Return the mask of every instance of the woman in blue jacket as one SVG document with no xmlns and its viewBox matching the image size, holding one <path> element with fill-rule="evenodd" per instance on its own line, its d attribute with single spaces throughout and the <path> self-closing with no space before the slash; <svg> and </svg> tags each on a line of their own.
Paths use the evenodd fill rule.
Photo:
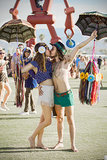
<svg viewBox="0 0 107 160">
<path fill-rule="evenodd" d="M 32 94 L 32 90 L 37 87 L 37 83 L 36 79 L 32 78 L 33 77 L 28 74 L 25 75 L 27 75 L 25 79 L 25 89 L 26 87 L 25 94 L 25 105 L 24 112 L 21 113 L 21 115 L 29 115 L 29 104 L 30 102 L 31 109 L 31 113 L 36 113 L 34 102 Z M 21 58 L 22 66 L 24 66 L 31 62 L 32 61 L 32 57 L 30 56 L 31 54 L 31 50 L 28 46 L 27 48 L 24 48 L 22 57 Z"/>
</svg>

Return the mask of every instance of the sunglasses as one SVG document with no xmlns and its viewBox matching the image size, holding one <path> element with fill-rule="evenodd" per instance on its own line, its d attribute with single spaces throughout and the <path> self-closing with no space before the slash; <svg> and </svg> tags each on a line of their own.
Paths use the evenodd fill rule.
<svg viewBox="0 0 107 160">
<path fill-rule="evenodd" d="M 0 52 L 0 55 L 5 54 L 5 53 Z"/>
</svg>

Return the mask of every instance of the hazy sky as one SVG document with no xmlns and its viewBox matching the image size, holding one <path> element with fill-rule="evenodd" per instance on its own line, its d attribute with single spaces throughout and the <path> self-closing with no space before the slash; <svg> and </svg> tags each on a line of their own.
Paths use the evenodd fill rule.
<svg viewBox="0 0 107 160">
<path fill-rule="evenodd" d="M 79 14 L 80 14 L 87 11 L 98 11 L 103 13 L 107 13 L 107 0 L 68 0 L 70 6 L 73 6 L 75 9 L 75 13 L 73 13 L 73 20 L 75 24 L 77 20 L 79 16 Z M 52 8 L 50 12 L 54 14 L 56 18 L 56 20 L 55 27 L 59 27 L 60 28 L 64 27 L 65 19 L 64 9 L 65 7 L 64 0 L 53 0 L 53 3 Z M 0 0 L 0 26 L 6 22 L 10 20 L 11 20 L 12 17 L 10 13 L 9 14 L 9 9 L 13 7 L 16 1 L 17 0 Z M 30 0 L 21 0 L 19 6 L 18 5 L 19 16 L 21 19 L 25 19 L 26 20 L 28 15 L 30 15 L 32 11 L 31 8 L 30 4 Z M 43 25 L 42 26 L 43 28 Z"/>
</svg>

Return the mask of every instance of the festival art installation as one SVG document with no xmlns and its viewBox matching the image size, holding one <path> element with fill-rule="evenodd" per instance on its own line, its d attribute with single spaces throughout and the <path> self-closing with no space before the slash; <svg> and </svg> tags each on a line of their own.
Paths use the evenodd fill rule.
<svg viewBox="0 0 107 160">
<path fill-rule="evenodd" d="M 51 41 L 50 41 L 52 44 L 57 42 L 62 39 L 61 38 L 57 36 L 57 34 L 53 25 L 55 22 L 55 20 L 54 15 L 50 14 L 49 13 L 50 10 L 52 5 L 53 0 L 45 0 L 44 1 L 43 5 L 40 5 L 40 2 L 44 0 L 31 0 L 30 1 L 30 2 L 32 10 L 32 15 L 28 15 L 27 20 L 34 28 L 35 30 L 35 35 L 36 33 L 36 25 L 39 24 L 46 24 L 48 29 L 51 36 Z M 68 1 L 66 0 L 64 0 L 65 5 L 66 7 L 64 11 L 66 15 L 65 28 L 64 32 L 66 36 L 70 41 L 72 37 L 74 35 L 73 26 L 72 13 L 76 12 L 75 11 L 74 7 L 69 7 Z M 13 8 L 10 9 L 10 13 L 12 14 L 13 19 L 18 19 L 18 12 L 17 8 L 21 0 L 16 0 L 16 2 Z M 28 47 L 30 47 L 32 43 L 33 44 L 35 45 L 36 43 L 36 38 L 34 38 L 30 39 L 30 40 L 26 42 Z M 67 34 L 67 30 L 69 30 L 71 31 L 70 35 Z M 71 40 L 69 46 L 70 46 L 72 42 Z"/>
<path fill-rule="evenodd" d="M 34 28 L 35 32 L 35 37 L 34 37 L 30 39 L 26 40 L 26 43 L 27 47 L 31 47 L 31 46 L 36 44 L 36 25 L 39 24 L 46 24 L 51 36 L 51 40 L 50 41 L 52 44 L 57 42 L 62 39 L 61 38 L 57 36 L 55 29 L 53 25 L 55 23 L 55 19 L 53 15 L 51 14 L 49 14 L 49 12 L 51 8 L 53 0 L 45 0 L 42 6 L 40 3 L 40 2 L 44 0 L 35 0 L 30 0 L 30 2 L 32 10 L 32 15 L 28 15 L 27 20 L 32 26 Z M 67 46 L 71 48 L 71 45 L 73 48 L 74 44 L 74 41 L 71 41 L 71 39 L 74 34 L 73 28 L 72 13 L 74 13 L 75 12 L 74 7 L 69 7 L 68 1 L 66 0 L 64 0 L 65 5 L 66 7 L 64 11 L 66 15 L 65 28 L 64 32 L 67 38 L 68 38 L 67 45 Z M 18 64 L 15 71 L 16 75 L 16 87 L 19 92 L 18 91 L 16 102 L 17 107 L 22 106 L 22 102 L 24 101 L 24 96 L 22 96 L 24 91 L 23 86 L 23 79 L 21 75 L 21 71 L 20 64 Z M 13 20 L 15 21 L 19 20 L 18 17 L 18 12 L 17 8 L 20 2 L 20 0 L 16 0 L 16 2 L 13 8 L 10 9 L 10 12 L 12 15 Z M 69 34 L 68 36 L 67 33 L 68 28 L 71 32 L 70 36 Z M 19 34 L 18 32 L 17 36 L 17 38 Z"/>
</svg>

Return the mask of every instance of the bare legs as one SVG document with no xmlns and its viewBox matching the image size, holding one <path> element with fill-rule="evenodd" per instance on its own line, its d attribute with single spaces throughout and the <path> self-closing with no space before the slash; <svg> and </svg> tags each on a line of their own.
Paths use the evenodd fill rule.
<svg viewBox="0 0 107 160">
<path fill-rule="evenodd" d="M 35 139 L 38 134 L 37 144 L 37 147 L 40 148 L 46 149 L 46 146 L 45 148 L 42 142 L 43 132 L 45 127 L 49 126 L 51 123 L 51 108 L 47 106 L 42 106 L 42 112 L 43 114 L 41 115 L 40 122 L 38 126 L 35 130 L 32 135 L 29 139 L 31 148 L 35 148 Z M 56 105 L 55 108 L 56 106 L 57 120 L 57 125 L 58 139 L 58 143 L 52 148 L 55 149 L 63 147 L 63 133 L 64 125 L 63 127 L 64 121 L 64 108 L 60 107 L 62 106 Z M 65 108 L 65 112 L 66 114 L 69 127 L 70 138 L 71 144 L 71 149 L 73 152 L 77 152 L 78 151 L 75 146 L 75 126 L 74 121 L 73 106 L 71 107 L 67 107 Z"/>
<path fill-rule="evenodd" d="M 1 102 L 3 94 L 1 93 L 3 93 L 3 89 L 4 85 L 3 82 L 0 82 L 0 104 L 1 106 Z"/>
<path fill-rule="evenodd" d="M 46 146 L 45 148 L 42 142 L 42 140 L 44 129 L 42 129 L 39 133 L 37 139 L 37 148 L 44 148 L 45 150 Z M 44 120 L 44 118 L 43 113 L 40 118 L 40 122 L 41 124 Z"/>
<path fill-rule="evenodd" d="M 63 128 L 64 118 L 64 108 L 58 105 L 55 106 L 55 107 L 57 115 L 57 126 L 58 138 L 58 142 L 55 146 L 54 149 L 56 149 L 62 147 L 63 147 L 63 130 L 64 126 Z M 75 130 L 74 117 L 73 110 L 73 106 L 71 107 L 65 107 L 65 112 L 66 114 L 69 127 L 70 138 L 71 144 L 71 150 L 75 152 L 76 152 L 78 151 L 75 146 Z"/>
<path fill-rule="evenodd" d="M 5 102 L 6 104 L 7 100 L 11 93 L 11 89 L 8 83 L 0 82 L 0 104 L 1 102 L 1 98 L 3 101 L 1 105 L 2 108 L 8 108 L 6 107 L 5 106 Z M 7 90 L 6 91 L 6 94 L 4 96 L 4 101 L 3 98 L 3 89 Z"/>
<path fill-rule="evenodd" d="M 75 152 L 77 152 L 78 151 L 76 147 L 75 146 L 75 129 L 74 116 L 74 106 L 70 106 L 72 107 L 67 107 L 65 108 L 65 112 L 66 114 L 69 127 L 70 138 L 71 144 L 71 150 Z"/>
<path fill-rule="evenodd" d="M 58 142 L 53 148 L 53 149 L 62 148 L 63 146 L 63 132 L 64 124 L 63 126 L 64 118 L 64 108 L 62 108 L 58 105 L 55 105 L 55 109 L 57 114 L 57 128 L 58 138 Z"/>
<path fill-rule="evenodd" d="M 37 147 L 41 147 L 42 148 L 43 147 L 42 140 L 43 132 L 44 128 L 50 125 L 51 123 L 51 108 L 48 106 L 46 106 L 42 105 L 42 114 L 40 119 L 40 123 L 39 124 L 33 133 L 31 137 L 29 137 L 30 146 L 31 148 L 35 148 L 35 139 L 38 134 Z"/>
<path fill-rule="evenodd" d="M 7 101 L 7 100 L 11 93 L 11 89 L 8 83 L 4 83 L 4 87 L 6 91 L 6 93 L 4 97 L 4 99 L 2 105 L 3 106 L 5 106 L 5 104 Z"/>
</svg>

